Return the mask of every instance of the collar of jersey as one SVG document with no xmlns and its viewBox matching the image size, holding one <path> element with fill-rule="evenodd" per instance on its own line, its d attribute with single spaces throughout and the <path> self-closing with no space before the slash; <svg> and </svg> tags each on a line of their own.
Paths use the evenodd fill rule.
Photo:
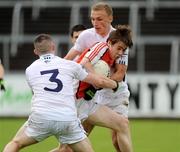
<svg viewBox="0 0 180 152">
<path fill-rule="evenodd" d="M 51 61 L 54 57 L 54 54 L 44 54 L 40 56 L 40 59 L 45 62 L 46 62 L 46 63 Z"/>
</svg>

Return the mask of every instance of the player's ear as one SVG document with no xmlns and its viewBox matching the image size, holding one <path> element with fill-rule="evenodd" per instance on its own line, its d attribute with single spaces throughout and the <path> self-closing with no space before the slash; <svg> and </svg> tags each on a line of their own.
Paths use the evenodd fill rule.
<svg viewBox="0 0 180 152">
<path fill-rule="evenodd" d="M 113 16 L 111 14 L 109 17 L 109 21 L 111 24 L 113 20 Z"/>
<path fill-rule="evenodd" d="M 112 44 L 110 40 L 107 41 L 108 46 L 111 46 Z"/>
<path fill-rule="evenodd" d="M 56 49 L 55 43 L 52 42 L 51 46 L 51 50 L 55 51 Z"/>
<path fill-rule="evenodd" d="M 37 55 L 38 55 L 38 52 L 35 48 L 34 50 L 34 54 Z"/>
</svg>

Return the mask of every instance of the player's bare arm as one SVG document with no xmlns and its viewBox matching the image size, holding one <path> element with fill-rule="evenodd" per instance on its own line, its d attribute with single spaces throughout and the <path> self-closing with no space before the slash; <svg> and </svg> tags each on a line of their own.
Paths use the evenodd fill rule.
<svg viewBox="0 0 180 152">
<path fill-rule="evenodd" d="M 90 58 L 84 57 L 80 63 L 88 72 L 95 73 L 95 70 L 94 70 L 92 65 L 89 59 Z"/>
<path fill-rule="evenodd" d="M 117 64 L 116 62 L 115 67 L 116 71 L 111 75 L 111 79 L 118 81 L 122 81 L 125 75 L 127 70 L 127 66 L 123 64 Z"/>
<path fill-rule="evenodd" d="M 109 88 L 114 89 L 118 87 L 116 81 L 110 79 L 104 76 L 91 73 L 89 73 L 87 77 L 82 81 L 84 81 L 93 85 L 99 88 Z"/>
<path fill-rule="evenodd" d="M 64 58 L 68 60 L 72 60 L 77 56 L 81 54 L 79 51 L 75 50 L 72 48 L 70 50 Z"/>
</svg>

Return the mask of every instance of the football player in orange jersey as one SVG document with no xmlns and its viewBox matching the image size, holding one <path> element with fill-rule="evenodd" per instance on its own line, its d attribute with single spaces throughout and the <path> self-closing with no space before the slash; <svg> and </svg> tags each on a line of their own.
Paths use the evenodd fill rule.
<svg viewBox="0 0 180 152">
<path fill-rule="evenodd" d="M 126 105 L 128 101 L 126 101 L 127 97 L 122 98 L 121 96 L 127 94 L 129 95 L 129 92 L 123 82 L 119 84 L 121 85 L 115 94 L 112 90 L 107 90 L 103 89 L 102 91 L 97 91 L 101 93 L 95 95 L 96 91 L 96 87 L 90 85 L 86 83 L 80 82 L 76 95 L 77 101 L 77 106 L 80 119 L 85 122 L 83 124 L 86 131 L 90 133 L 94 125 L 102 126 L 109 128 L 113 130 L 114 138 L 120 142 L 121 147 L 116 149 L 122 149 L 119 151 L 126 152 L 133 152 L 131 147 L 129 130 L 128 125 L 127 114 L 123 110 L 127 111 L 128 106 Z M 116 30 L 112 31 L 107 41 L 107 43 L 103 42 L 96 43 L 92 48 L 88 49 L 82 53 L 78 61 L 81 64 L 90 72 L 94 72 L 93 64 L 96 64 L 98 60 L 103 60 L 111 67 L 112 73 L 112 78 L 116 65 L 123 61 L 123 56 L 126 50 L 132 46 L 132 42 L 131 31 L 129 26 L 123 25 L 119 25 Z M 102 101 L 106 101 L 106 103 L 101 103 Z M 102 99 L 102 95 L 106 97 Z M 106 92 L 107 96 L 103 94 Z M 125 101 L 123 104 L 120 102 L 124 102 Z M 112 107 L 110 108 L 107 107 Z M 70 150 L 65 150 L 68 151 Z"/>
</svg>

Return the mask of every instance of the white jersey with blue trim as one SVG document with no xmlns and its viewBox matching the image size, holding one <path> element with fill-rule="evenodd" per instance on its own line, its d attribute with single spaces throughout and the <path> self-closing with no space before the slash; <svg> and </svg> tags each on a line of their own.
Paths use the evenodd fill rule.
<svg viewBox="0 0 180 152">
<path fill-rule="evenodd" d="M 76 120 L 77 118 L 77 114 L 75 104 L 73 88 L 73 83 L 74 79 L 83 80 L 88 74 L 81 66 L 80 64 L 74 63 L 76 62 L 66 60 L 53 55 L 54 54 L 45 54 L 47 55 L 42 55 L 39 59 L 33 62 L 26 70 L 26 77 L 27 81 L 33 92 L 32 105 L 32 109 L 31 109 L 34 114 L 41 115 L 46 119 L 49 120 L 56 120 L 67 121 Z"/>
</svg>

